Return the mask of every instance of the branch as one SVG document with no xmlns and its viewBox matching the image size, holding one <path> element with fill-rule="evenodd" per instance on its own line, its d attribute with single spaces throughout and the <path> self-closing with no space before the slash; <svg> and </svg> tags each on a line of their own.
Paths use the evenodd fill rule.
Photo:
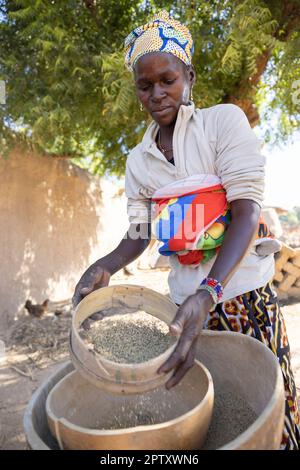
<svg viewBox="0 0 300 470">
<path fill-rule="evenodd" d="M 90 12 L 97 26 L 100 27 L 100 24 L 97 12 L 96 0 L 84 0 L 85 5 Z"/>
<path fill-rule="evenodd" d="M 15 366 L 10 365 L 10 368 L 19 374 L 25 377 L 29 378 L 33 381 L 34 380 L 33 376 L 32 371 L 28 372 L 24 372 L 24 371 Z"/>
<path fill-rule="evenodd" d="M 223 99 L 223 103 L 230 103 L 238 105 L 245 113 L 252 128 L 259 124 L 260 120 L 259 114 L 257 109 L 254 103 L 254 99 L 260 79 L 265 70 L 271 55 L 273 49 L 267 49 L 264 53 L 257 57 L 256 62 L 256 67 L 257 69 L 255 74 L 245 80 L 240 81 L 235 90 L 231 93 L 226 95 Z"/>
<path fill-rule="evenodd" d="M 285 1 L 284 4 L 280 23 L 275 33 L 274 37 L 279 40 L 284 42 L 288 41 L 291 35 L 295 30 L 299 29 L 300 19 L 300 7 L 293 2 Z"/>
<path fill-rule="evenodd" d="M 49 153 L 45 154 L 49 157 L 56 159 L 76 159 L 83 158 L 83 156 L 82 155 L 70 154 L 57 155 L 55 154 L 47 154 Z"/>
<path fill-rule="evenodd" d="M 260 121 L 259 113 L 254 103 L 254 99 L 260 79 L 265 71 L 273 50 L 273 48 L 269 48 L 256 58 L 256 71 L 254 75 L 238 82 L 236 88 L 231 93 L 224 96 L 223 101 L 225 103 L 232 103 L 238 105 L 245 113 L 250 123 L 251 127 L 255 127 Z M 299 27 L 300 19 L 300 8 L 290 1 L 284 2 L 284 3 L 284 4 L 280 22 L 273 35 L 275 39 L 286 42 L 288 41 L 292 33 Z"/>
</svg>

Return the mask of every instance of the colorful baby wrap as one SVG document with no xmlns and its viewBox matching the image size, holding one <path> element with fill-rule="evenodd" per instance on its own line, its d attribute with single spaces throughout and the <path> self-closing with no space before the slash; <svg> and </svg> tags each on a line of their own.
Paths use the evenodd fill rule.
<svg viewBox="0 0 300 470">
<path fill-rule="evenodd" d="M 204 264 L 208 261 L 220 250 L 226 231 L 231 219 L 230 205 L 227 201 L 226 192 L 221 183 L 220 179 L 215 175 L 199 174 L 175 181 L 154 192 L 152 199 L 152 230 L 154 235 L 160 242 L 159 254 L 166 256 L 176 254 L 181 264 L 193 265 Z M 274 238 L 261 217 L 259 225 L 256 239 Z"/>
</svg>

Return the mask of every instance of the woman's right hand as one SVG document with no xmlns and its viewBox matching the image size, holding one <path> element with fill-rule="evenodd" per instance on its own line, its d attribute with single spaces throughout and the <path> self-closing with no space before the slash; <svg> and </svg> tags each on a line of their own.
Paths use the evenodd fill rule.
<svg viewBox="0 0 300 470">
<path fill-rule="evenodd" d="M 95 290 L 109 285 L 111 275 L 109 271 L 102 265 L 100 261 L 90 266 L 83 274 L 75 288 L 75 291 L 72 300 L 73 307 L 75 308 L 84 297 L 89 294 Z"/>
</svg>

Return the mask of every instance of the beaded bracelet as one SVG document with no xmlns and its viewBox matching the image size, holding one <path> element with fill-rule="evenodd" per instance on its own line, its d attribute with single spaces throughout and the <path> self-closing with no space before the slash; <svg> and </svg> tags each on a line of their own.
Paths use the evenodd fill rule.
<svg viewBox="0 0 300 470">
<path fill-rule="evenodd" d="M 207 290 L 210 294 L 214 302 L 214 307 L 219 302 L 222 297 L 223 293 L 223 288 L 221 284 L 218 280 L 211 278 L 205 278 L 201 283 L 201 285 L 197 288 L 197 292 L 199 290 Z"/>
</svg>

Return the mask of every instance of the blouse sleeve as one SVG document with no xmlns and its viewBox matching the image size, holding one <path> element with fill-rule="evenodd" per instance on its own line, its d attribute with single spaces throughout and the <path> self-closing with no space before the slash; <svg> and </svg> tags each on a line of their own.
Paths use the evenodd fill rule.
<svg viewBox="0 0 300 470">
<path fill-rule="evenodd" d="M 128 218 L 130 223 L 138 224 L 143 223 L 150 223 L 151 219 L 151 199 L 146 197 L 142 195 L 141 190 L 141 186 L 136 178 L 132 165 L 128 158 L 126 163 L 125 182 L 125 193 L 127 197 L 127 210 Z"/>
<path fill-rule="evenodd" d="M 220 105 L 217 121 L 217 148 L 216 167 L 217 173 L 221 180 L 227 194 L 227 200 L 230 202 L 239 199 L 250 199 L 262 206 L 264 193 L 265 177 L 265 159 L 260 150 L 261 144 L 251 127 L 245 114 L 238 106 L 231 104 Z"/>
</svg>

